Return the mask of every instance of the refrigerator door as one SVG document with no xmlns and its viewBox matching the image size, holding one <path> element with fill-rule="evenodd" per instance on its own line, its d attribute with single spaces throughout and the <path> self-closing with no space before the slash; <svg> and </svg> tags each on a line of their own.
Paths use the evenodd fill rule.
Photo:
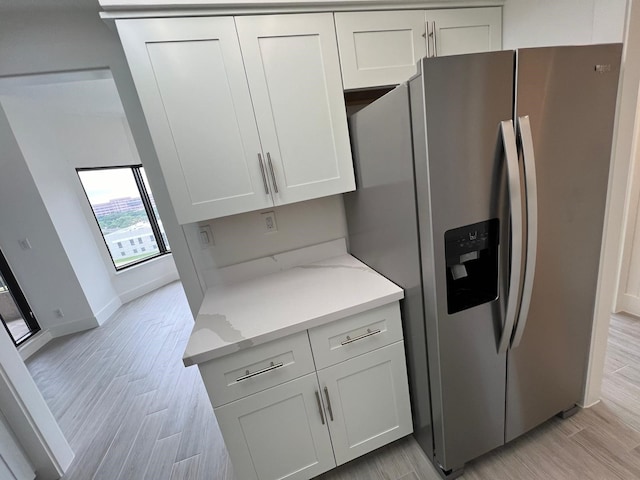
<svg viewBox="0 0 640 480">
<path fill-rule="evenodd" d="M 498 343 L 502 333 L 506 307 L 509 257 L 509 222 L 507 172 L 500 133 L 501 121 L 512 119 L 513 105 L 514 51 L 423 59 L 420 64 L 422 74 L 410 81 L 410 90 L 421 257 L 434 432 L 435 460 L 445 471 L 458 469 L 467 461 L 504 443 L 506 353 L 498 353 Z"/>
<path fill-rule="evenodd" d="M 519 50 L 517 54 L 518 69 L 516 117 L 530 116 L 537 184 L 538 230 L 536 261 L 528 316 L 516 326 L 516 339 L 522 334 L 519 345 L 514 344 L 508 354 L 505 440 L 511 440 L 578 402 L 581 397 L 588 355 L 598 272 L 621 52 L 621 45 L 596 45 L 580 47 L 560 47 Z"/>
</svg>

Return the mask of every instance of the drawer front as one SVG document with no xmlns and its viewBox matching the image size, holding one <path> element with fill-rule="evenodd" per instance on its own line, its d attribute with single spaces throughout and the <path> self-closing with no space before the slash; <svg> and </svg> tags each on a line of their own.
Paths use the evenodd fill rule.
<svg viewBox="0 0 640 480">
<path fill-rule="evenodd" d="M 307 331 L 243 350 L 199 365 L 200 372 L 212 405 L 217 407 L 315 371 Z"/>
<path fill-rule="evenodd" d="M 398 301 L 390 304 L 309 330 L 309 335 L 316 367 L 321 369 L 395 342 L 403 338 L 399 306 Z"/>
</svg>

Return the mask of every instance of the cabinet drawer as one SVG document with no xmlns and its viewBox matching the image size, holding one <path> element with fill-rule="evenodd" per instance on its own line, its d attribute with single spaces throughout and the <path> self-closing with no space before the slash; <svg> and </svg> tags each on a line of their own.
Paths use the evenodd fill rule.
<svg viewBox="0 0 640 480">
<path fill-rule="evenodd" d="M 315 367 L 306 331 L 235 353 L 199 365 L 200 372 L 212 405 L 217 407 L 315 371 Z"/>
<path fill-rule="evenodd" d="M 401 340 L 403 336 L 400 315 L 399 304 L 395 302 L 390 304 L 308 330 L 315 362 L 318 369 L 324 368 L 392 343 Z"/>
</svg>

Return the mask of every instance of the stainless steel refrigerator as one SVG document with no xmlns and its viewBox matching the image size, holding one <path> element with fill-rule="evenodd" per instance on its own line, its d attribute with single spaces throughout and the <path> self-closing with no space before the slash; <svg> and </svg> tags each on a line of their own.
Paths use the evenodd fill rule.
<svg viewBox="0 0 640 480">
<path fill-rule="evenodd" d="M 345 196 L 351 253 L 407 290 L 402 306 L 416 439 L 445 477 L 459 476 L 466 462 L 512 440 L 557 414 L 570 414 L 581 397 L 588 358 L 600 254 L 622 45 L 609 45 L 544 48 L 422 59 L 417 75 L 351 117 L 350 124 L 358 190 Z"/>
</svg>

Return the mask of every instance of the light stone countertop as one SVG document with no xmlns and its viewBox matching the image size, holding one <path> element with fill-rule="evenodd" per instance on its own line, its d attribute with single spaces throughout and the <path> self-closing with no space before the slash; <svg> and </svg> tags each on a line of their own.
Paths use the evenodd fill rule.
<svg viewBox="0 0 640 480">
<path fill-rule="evenodd" d="M 405 295 L 401 288 L 350 255 L 340 256 L 293 268 L 240 283 L 210 288 L 206 293 L 183 357 L 185 366 L 201 363 L 244 349 L 293 334 L 402 299 Z"/>
</svg>

